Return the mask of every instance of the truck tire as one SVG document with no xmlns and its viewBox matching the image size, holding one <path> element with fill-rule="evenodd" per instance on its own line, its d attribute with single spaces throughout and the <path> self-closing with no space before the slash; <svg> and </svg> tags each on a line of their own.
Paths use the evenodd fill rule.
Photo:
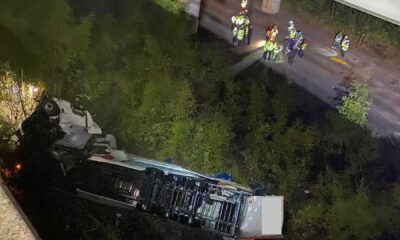
<svg viewBox="0 0 400 240">
<path fill-rule="evenodd" d="M 60 114 L 60 110 L 57 104 L 54 100 L 50 99 L 44 99 L 42 104 L 42 108 L 45 113 L 49 116 L 55 116 L 59 114 Z"/>
</svg>

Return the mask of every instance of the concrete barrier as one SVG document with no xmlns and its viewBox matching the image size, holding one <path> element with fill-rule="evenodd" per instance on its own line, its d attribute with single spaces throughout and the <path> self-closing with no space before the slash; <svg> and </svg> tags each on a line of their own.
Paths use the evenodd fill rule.
<svg viewBox="0 0 400 240">
<path fill-rule="evenodd" d="M 31 240 L 40 239 L 40 238 L 30 222 L 22 210 L 5 184 L 0 177 L 0 240 Z"/>
<path fill-rule="evenodd" d="M 279 12 L 280 10 L 280 8 L 281 0 L 262 0 L 261 6 L 261 10 L 269 14 L 275 14 Z"/>
</svg>

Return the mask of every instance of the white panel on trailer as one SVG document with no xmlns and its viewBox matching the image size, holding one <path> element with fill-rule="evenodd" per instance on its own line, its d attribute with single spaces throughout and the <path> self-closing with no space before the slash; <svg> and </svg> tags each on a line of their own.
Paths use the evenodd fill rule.
<svg viewBox="0 0 400 240">
<path fill-rule="evenodd" d="M 252 196 L 247 198 L 247 200 L 244 211 L 243 216 L 240 227 L 240 238 L 243 239 L 261 238 L 268 237 L 269 239 L 276 238 L 282 238 L 283 217 L 284 218 L 283 200 L 284 200 L 283 196 Z"/>
<path fill-rule="evenodd" d="M 398 0 L 341 0 L 335 0 L 335 1 L 351 7 L 369 14 L 400 26 L 400 1 Z"/>
<path fill-rule="evenodd" d="M 262 198 L 262 235 L 281 235 L 282 233 L 283 222 L 284 208 L 283 196 L 267 196 Z"/>
</svg>

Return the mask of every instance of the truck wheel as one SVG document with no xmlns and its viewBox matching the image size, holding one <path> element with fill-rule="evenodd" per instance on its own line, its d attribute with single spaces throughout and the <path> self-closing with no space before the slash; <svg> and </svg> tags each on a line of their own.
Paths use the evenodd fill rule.
<svg viewBox="0 0 400 240">
<path fill-rule="evenodd" d="M 59 114 L 60 114 L 60 110 L 58 106 L 54 100 L 49 99 L 45 99 L 42 104 L 43 111 L 49 116 L 55 116 Z"/>
</svg>

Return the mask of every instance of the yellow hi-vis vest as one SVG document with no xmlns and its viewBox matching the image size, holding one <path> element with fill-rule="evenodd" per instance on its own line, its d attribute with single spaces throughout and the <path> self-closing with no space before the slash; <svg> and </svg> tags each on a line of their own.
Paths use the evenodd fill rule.
<svg viewBox="0 0 400 240">
<path fill-rule="evenodd" d="M 344 40 L 341 45 L 342 45 L 342 50 L 344 51 L 348 51 L 350 43 L 350 41 L 348 40 Z"/>
<path fill-rule="evenodd" d="M 289 38 L 291 39 L 295 39 L 296 33 L 296 31 L 292 31 L 290 32 L 289 33 Z"/>
<path fill-rule="evenodd" d="M 274 47 L 274 51 L 273 49 L 274 54 L 278 54 L 280 51 L 281 53 L 281 51 L 283 47 L 280 45 L 278 45 L 275 41 Z"/>
<path fill-rule="evenodd" d="M 237 34 L 237 39 L 240 41 L 244 39 L 245 32 L 245 28 L 241 27 L 243 28 L 239 28 Z"/>
<path fill-rule="evenodd" d="M 264 44 L 263 51 L 265 52 L 269 51 L 273 51 L 274 49 L 274 43 L 272 41 L 268 41 Z"/>
</svg>

